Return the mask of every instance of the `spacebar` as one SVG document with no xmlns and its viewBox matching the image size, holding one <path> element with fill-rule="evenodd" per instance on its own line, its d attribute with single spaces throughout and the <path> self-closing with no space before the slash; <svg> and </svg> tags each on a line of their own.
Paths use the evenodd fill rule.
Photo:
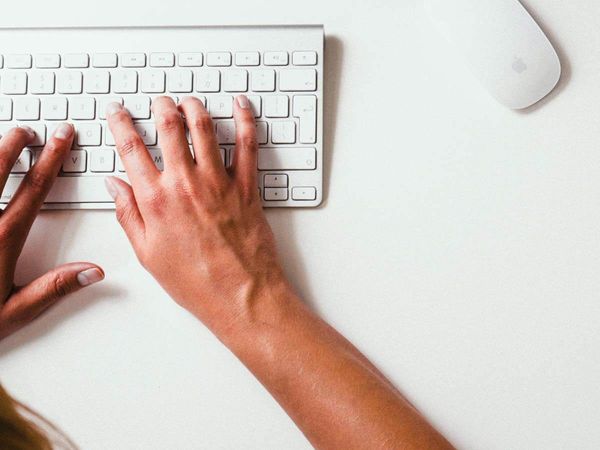
<svg viewBox="0 0 600 450">
<path fill-rule="evenodd" d="M 104 177 L 58 177 L 55 181 L 52 188 L 47 197 L 45 203 L 86 203 L 109 202 L 113 201 L 107 191 L 104 182 Z M 15 193 L 23 178 L 21 177 L 10 177 L 7 182 L 1 197 L 0 202 L 8 203 Z"/>
</svg>

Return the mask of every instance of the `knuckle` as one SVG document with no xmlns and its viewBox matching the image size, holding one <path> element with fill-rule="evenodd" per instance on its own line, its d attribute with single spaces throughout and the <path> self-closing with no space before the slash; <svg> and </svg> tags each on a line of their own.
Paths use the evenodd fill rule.
<svg viewBox="0 0 600 450">
<path fill-rule="evenodd" d="M 55 278 L 53 282 L 53 287 L 51 292 L 55 299 L 56 298 L 63 297 L 69 293 L 69 285 L 67 281 L 62 274 L 58 274 Z"/>
<path fill-rule="evenodd" d="M 251 134 L 245 134 L 240 137 L 240 144 L 244 149 L 253 150 L 257 150 L 258 146 L 256 135 L 253 133 Z"/>
<path fill-rule="evenodd" d="M 165 203 L 165 195 L 162 189 L 154 188 L 152 189 L 147 189 L 143 196 L 142 200 L 145 206 L 150 210 L 155 213 L 163 211 Z"/>
<path fill-rule="evenodd" d="M 129 155 L 133 153 L 139 149 L 144 145 L 142 140 L 140 136 L 136 133 L 132 133 L 124 138 L 118 146 L 118 150 L 121 156 L 125 156 Z"/>
<path fill-rule="evenodd" d="M 124 229 L 129 222 L 130 222 L 131 218 L 131 212 L 128 208 L 124 207 L 117 207 L 116 212 L 116 216 L 117 220 L 121 225 Z"/>
<path fill-rule="evenodd" d="M 190 183 L 182 179 L 178 179 L 172 182 L 171 189 L 177 196 L 187 198 L 194 198 L 196 193 L 195 188 Z"/>
<path fill-rule="evenodd" d="M 192 124 L 193 128 L 197 130 L 203 134 L 210 134 L 214 133 L 214 127 L 212 119 L 209 114 L 200 114 L 193 118 Z"/>
<path fill-rule="evenodd" d="M 28 173 L 23 181 L 27 187 L 37 193 L 45 192 L 49 188 L 52 181 L 51 177 L 47 174 L 43 172 L 34 170 Z"/>
<path fill-rule="evenodd" d="M 159 128 L 165 131 L 172 131 L 178 129 L 181 125 L 182 121 L 181 116 L 178 112 L 172 111 L 167 111 L 159 114 L 156 119 L 156 123 Z"/>
</svg>

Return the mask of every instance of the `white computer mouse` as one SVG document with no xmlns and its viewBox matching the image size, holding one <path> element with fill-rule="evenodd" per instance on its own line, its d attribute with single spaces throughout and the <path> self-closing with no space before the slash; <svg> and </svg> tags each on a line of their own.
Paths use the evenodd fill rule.
<svg viewBox="0 0 600 450">
<path fill-rule="evenodd" d="M 522 109 L 531 106 L 549 94 L 555 87 L 560 79 L 561 67 L 559 58 L 554 48 L 542 30 L 518 0 L 426 0 L 426 7 L 435 23 L 443 34 L 450 40 L 462 55 L 481 82 L 499 102 L 513 109 Z"/>
</svg>

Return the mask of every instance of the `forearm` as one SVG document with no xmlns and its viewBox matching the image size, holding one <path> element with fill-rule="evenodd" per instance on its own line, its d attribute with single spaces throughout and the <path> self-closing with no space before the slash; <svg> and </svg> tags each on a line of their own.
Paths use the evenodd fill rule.
<svg viewBox="0 0 600 450">
<path fill-rule="evenodd" d="M 268 390 L 292 418 L 314 446 L 321 449 L 382 448 L 425 449 L 452 448 L 450 444 L 428 424 L 425 420 L 360 352 L 331 327 L 309 310 L 285 284 L 264 291 L 260 299 L 255 299 L 243 330 L 221 338 Z"/>
</svg>

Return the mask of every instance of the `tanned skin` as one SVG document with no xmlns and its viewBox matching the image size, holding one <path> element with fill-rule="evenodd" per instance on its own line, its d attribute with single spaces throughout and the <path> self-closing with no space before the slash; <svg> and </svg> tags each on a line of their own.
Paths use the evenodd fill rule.
<svg viewBox="0 0 600 450">
<path fill-rule="evenodd" d="M 159 97 L 152 104 L 164 162 L 164 171 L 157 170 L 127 111 L 117 102 L 108 106 L 107 119 L 131 185 L 115 177 L 107 178 L 107 189 L 115 200 L 117 217 L 141 263 L 176 302 L 196 317 L 242 361 L 287 412 L 316 449 L 453 449 L 451 445 L 355 347 L 305 305 L 287 280 L 279 260 L 273 235 L 263 212 L 258 189 L 257 170 L 258 149 L 254 114 L 247 97 L 239 96 L 234 103 L 234 118 L 236 126 L 236 147 L 231 168 L 225 168 L 222 162 L 213 122 L 201 101 L 192 97 L 184 98 L 178 106 L 169 97 Z M 13 226 L 19 236 L 26 236 L 47 189 L 40 191 L 23 224 Z M 11 333 L 28 321 L 22 317 L 13 324 L 10 319 L 0 322 L 0 332 Z M 185 129 L 190 130 L 195 157 L 190 153 Z M 57 151 L 64 157 L 71 143 L 66 141 Z M 25 143 L 12 144 L 11 156 L 18 153 Z M 49 179 L 56 175 L 59 165 L 46 172 Z M 31 319 L 48 305 L 42 300 Z M 13 286 L 11 271 L 5 278 L 5 286 Z M 31 295 L 30 303 L 36 304 L 35 296 Z M 87 268 L 101 269 L 88 263 Z"/>
</svg>

